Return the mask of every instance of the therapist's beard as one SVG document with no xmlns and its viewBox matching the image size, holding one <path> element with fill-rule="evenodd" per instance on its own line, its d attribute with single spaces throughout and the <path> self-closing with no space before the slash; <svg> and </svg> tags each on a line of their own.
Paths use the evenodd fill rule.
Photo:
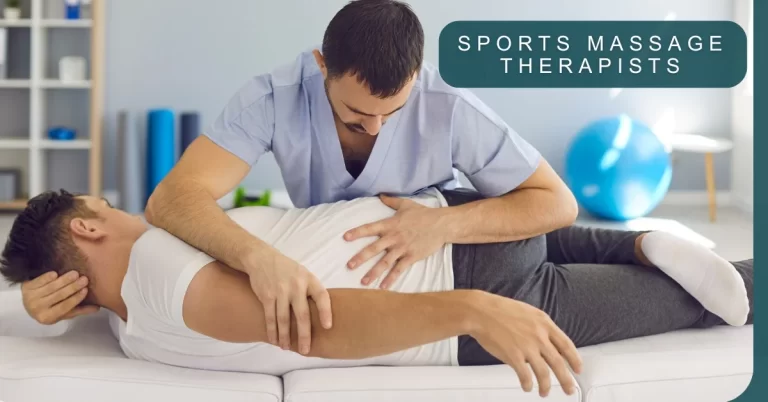
<svg viewBox="0 0 768 402">
<path fill-rule="evenodd" d="M 335 109 L 332 102 L 329 93 L 327 79 L 324 83 L 324 86 L 327 98 L 334 117 L 334 118 L 340 122 L 349 130 L 354 133 L 369 135 L 373 134 L 368 133 L 366 129 L 360 124 L 356 123 L 348 123 L 343 121 L 338 114 Z M 372 135 L 378 135 L 378 133 Z"/>
</svg>

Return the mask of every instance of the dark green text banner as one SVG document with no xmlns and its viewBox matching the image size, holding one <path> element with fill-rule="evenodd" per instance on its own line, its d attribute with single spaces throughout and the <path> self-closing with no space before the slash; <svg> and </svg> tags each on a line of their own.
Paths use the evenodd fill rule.
<svg viewBox="0 0 768 402">
<path fill-rule="evenodd" d="M 747 38 L 743 28 L 731 21 L 457 21 L 446 26 L 441 33 L 439 43 L 439 67 L 443 79 L 452 86 L 470 88 L 699 88 L 728 88 L 737 85 L 745 76 L 747 68 Z"/>
</svg>

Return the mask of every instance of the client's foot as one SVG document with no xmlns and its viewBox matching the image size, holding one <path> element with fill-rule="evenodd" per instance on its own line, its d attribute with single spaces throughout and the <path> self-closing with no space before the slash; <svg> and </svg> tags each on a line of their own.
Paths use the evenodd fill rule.
<svg viewBox="0 0 768 402">
<path fill-rule="evenodd" d="M 641 249 L 647 260 L 677 282 L 688 292 L 701 303 L 703 307 L 721 318 L 728 324 L 734 326 L 745 325 L 749 311 L 749 303 L 744 282 L 736 269 L 727 261 L 705 247 L 664 232 L 652 232 L 644 235 L 641 241 Z"/>
</svg>

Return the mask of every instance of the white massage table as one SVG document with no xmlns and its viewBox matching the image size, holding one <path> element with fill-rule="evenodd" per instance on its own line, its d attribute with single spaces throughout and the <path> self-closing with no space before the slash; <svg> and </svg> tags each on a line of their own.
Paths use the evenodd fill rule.
<svg viewBox="0 0 768 402">
<path fill-rule="evenodd" d="M 121 402 L 125 401 L 236 402 L 378 402 L 512 401 L 543 401 L 536 392 L 524 394 L 513 371 L 505 366 L 475 367 L 374 367 L 308 370 L 293 372 L 281 378 L 267 375 L 202 371 L 126 359 L 111 331 L 106 312 L 47 327 L 36 324 L 24 312 L 18 290 L 0 291 L 0 402 Z M 590 347 L 581 350 L 585 365 L 584 373 L 578 377 L 579 389 L 577 394 L 569 397 L 564 394 L 553 377 L 553 388 L 547 401 L 558 402 L 692 401 L 703 402 L 722 402 L 732 400 L 747 388 L 753 369 L 753 338 L 752 325 L 740 328 L 724 327 L 705 330 L 690 330 Z"/>
</svg>

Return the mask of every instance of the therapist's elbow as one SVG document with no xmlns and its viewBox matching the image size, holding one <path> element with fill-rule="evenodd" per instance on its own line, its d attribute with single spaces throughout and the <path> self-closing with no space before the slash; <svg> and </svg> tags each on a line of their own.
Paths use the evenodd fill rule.
<svg viewBox="0 0 768 402">
<path fill-rule="evenodd" d="M 147 202 L 144 212 L 144 216 L 147 222 L 153 226 L 157 226 L 157 220 L 159 215 L 157 210 L 158 208 L 157 203 L 158 205 L 158 189 L 155 190 L 150 196 Z"/>
<path fill-rule="evenodd" d="M 558 219 L 557 226 L 560 228 L 573 225 L 577 220 L 579 212 L 579 205 L 573 193 L 567 187 L 556 193 L 557 201 Z"/>
<path fill-rule="evenodd" d="M 158 227 L 162 226 L 162 222 L 164 215 L 164 206 L 170 203 L 169 198 L 171 195 L 172 190 L 170 189 L 171 185 L 166 181 L 161 181 L 149 197 L 144 213 L 146 221 L 154 226 Z"/>
</svg>

